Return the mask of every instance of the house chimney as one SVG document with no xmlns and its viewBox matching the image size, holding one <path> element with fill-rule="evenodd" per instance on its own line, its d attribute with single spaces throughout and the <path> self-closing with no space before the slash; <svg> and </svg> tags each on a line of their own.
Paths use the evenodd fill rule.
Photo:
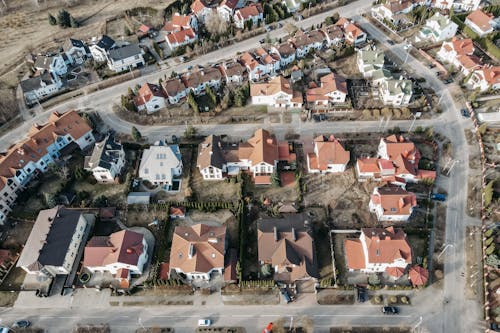
<svg viewBox="0 0 500 333">
<path fill-rule="evenodd" d="M 194 246 L 191 242 L 189 249 L 188 258 L 191 259 L 193 258 L 194 252 Z"/>
<path fill-rule="evenodd" d="M 296 241 L 297 237 L 296 238 L 296 233 L 295 228 L 292 227 L 291 234 L 293 242 L 294 241 Z"/>
<path fill-rule="evenodd" d="M 277 226 L 273 227 L 274 236 L 274 240 L 277 241 L 278 241 L 278 237 L 279 239 L 278 234 L 277 227 L 275 227 Z"/>
</svg>

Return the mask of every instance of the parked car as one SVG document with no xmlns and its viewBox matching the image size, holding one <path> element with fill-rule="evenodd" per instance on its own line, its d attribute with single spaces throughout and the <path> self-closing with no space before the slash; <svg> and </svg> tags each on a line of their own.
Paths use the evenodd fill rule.
<svg viewBox="0 0 500 333">
<path fill-rule="evenodd" d="M 391 306 L 385 306 L 383 307 L 382 308 L 382 313 L 386 314 L 395 315 L 399 313 L 399 309 L 397 307 Z"/>
<path fill-rule="evenodd" d="M 436 65 L 433 63 L 432 63 L 427 66 L 431 69 L 435 67 Z"/>
<path fill-rule="evenodd" d="M 198 322 L 198 326 L 203 327 L 207 327 L 211 325 L 212 323 L 210 319 L 199 319 Z"/>
<path fill-rule="evenodd" d="M 283 26 L 284 25 L 280 22 L 278 22 L 278 28 L 282 28 Z"/>
<path fill-rule="evenodd" d="M 261 44 L 263 44 L 265 41 L 265 39 L 260 39 L 259 42 Z"/>
<path fill-rule="evenodd" d="M 446 195 L 444 194 L 437 193 L 433 193 L 431 194 L 431 198 L 432 200 L 441 201 L 445 201 L 446 199 Z"/>
<path fill-rule="evenodd" d="M 491 323 L 490 325 L 490 329 L 496 332 L 500 332 L 500 326 L 496 323 Z"/>
<path fill-rule="evenodd" d="M 394 41 L 389 39 L 388 41 L 387 39 L 387 43 L 390 45 L 395 45 L 395 42 Z"/>
<path fill-rule="evenodd" d="M 368 300 L 368 297 L 366 288 L 361 287 L 357 287 L 357 294 L 358 302 L 362 303 Z"/>
<path fill-rule="evenodd" d="M 324 114 L 314 114 L 313 116 L 313 120 L 316 122 L 320 122 L 326 120 L 326 115 Z"/>
<path fill-rule="evenodd" d="M 0 327 L 0 333 L 8 333 L 13 332 L 12 330 L 7 327 Z"/>
<path fill-rule="evenodd" d="M 462 110 L 461 108 L 461 113 L 463 117 L 468 118 L 470 117 L 470 113 L 468 109 L 467 108 L 463 108 Z"/>
<path fill-rule="evenodd" d="M 281 290 L 280 291 L 283 296 L 284 300 L 288 303 L 289 303 L 293 300 L 292 299 L 289 294 L 286 288 L 281 288 Z"/>
<path fill-rule="evenodd" d="M 453 79 L 452 78 L 448 78 L 443 81 L 445 82 L 443 83 L 448 84 L 453 82 Z"/>
<path fill-rule="evenodd" d="M 16 321 L 12 326 L 12 328 L 26 328 L 30 326 L 31 324 L 31 322 L 27 320 L 18 320 L 20 321 Z"/>
</svg>

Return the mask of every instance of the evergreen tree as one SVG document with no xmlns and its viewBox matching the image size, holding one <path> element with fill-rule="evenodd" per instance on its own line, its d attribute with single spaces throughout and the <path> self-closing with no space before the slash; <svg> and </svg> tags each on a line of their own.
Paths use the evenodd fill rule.
<svg viewBox="0 0 500 333">
<path fill-rule="evenodd" d="M 135 141 L 139 141 L 142 137 L 141 133 L 139 131 L 136 127 L 132 127 L 131 134 L 133 138 Z"/>
<path fill-rule="evenodd" d="M 60 27 L 66 28 L 71 26 L 71 15 L 66 10 L 62 9 L 58 12 L 57 21 Z"/>
<path fill-rule="evenodd" d="M 53 15 L 49 13 L 48 16 L 48 20 L 50 25 L 54 26 L 57 25 L 57 20 Z"/>
</svg>

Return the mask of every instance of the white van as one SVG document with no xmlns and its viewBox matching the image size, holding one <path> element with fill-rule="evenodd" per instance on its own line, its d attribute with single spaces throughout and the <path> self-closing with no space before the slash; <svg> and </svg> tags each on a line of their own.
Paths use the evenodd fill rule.
<svg viewBox="0 0 500 333">
<path fill-rule="evenodd" d="M 209 319 L 199 319 L 198 322 L 198 326 L 205 327 L 210 326 L 211 324 L 211 320 Z"/>
</svg>

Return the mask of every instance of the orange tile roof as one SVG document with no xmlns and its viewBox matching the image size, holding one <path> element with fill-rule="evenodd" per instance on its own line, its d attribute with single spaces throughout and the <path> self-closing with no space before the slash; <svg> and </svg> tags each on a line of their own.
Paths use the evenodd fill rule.
<svg viewBox="0 0 500 333">
<path fill-rule="evenodd" d="M 306 101 L 311 102 L 322 100 L 328 101 L 329 97 L 326 95 L 338 91 L 347 94 L 347 84 L 345 78 L 339 75 L 332 73 L 329 74 L 324 76 L 320 79 L 321 83 L 320 87 L 308 89 L 306 93 Z"/>
<path fill-rule="evenodd" d="M 350 159 L 350 153 L 344 149 L 340 142 L 332 135 L 330 137 L 318 136 L 314 141 L 317 153 L 318 154 L 309 154 L 310 160 L 311 168 L 322 170 L 328 169 L 328 165 L 333 164 L 347 164 Z"/>
<path fill-rule="evenodd" d="M 484 66 L 480 69 L 482 70 L 484 79 L 491 85 L 500 83 L 500 66 Z"/>
<path fill-rule="evenodd" d="M 460 66 L 468 70 L 472 70 L 479 67 L 481 62 L 478 56 L 463 54 L 458 56 L 457 57 L 457 61 L 459 62 Z"/>
<path fill-rule="evenodd" d="M 224 258 L 226 231 L 226 226 L 218 227 L 211 226 L 204 224 L 197 224 L 192 226 L 177 226 L 174 231 L 170 255 L 170 268 L 180 268 L 184 273 L 206 273 L 215 268 L 224 268 Z"/>
<path fill-rule="evenodd" d="M 142 234 L 128 230 L 123 230 L 114 233 L 109 236 L 95 236 L 90 239 L 84 251 L 84 256 L 83 265 L 87 267 L 100 267 L 119 263 L 123 263 L 131 265 L 137 265 L 139 258 L 143 253 L 144 249 L 143 244 L 143 240 L 144 236 Z"/>
<path fill-rule="evenodd" d="M 192 11 L 196 14 L 202 11 L 203 9 L 208 8 L 209 8 L 205 2 L 201 0 L 195 0 L 191 5 L 190 7 Z"/>
<path fill-rule="evenodd" d="M 190 25 L 191 15 L 181 15 L 177 13 L 175 13 L 172 17 L 172 24 L 177 27 L 186 27 L 184 28 L 190 27 Z"/>
<path fill-rule="evenodd" d="M 182 217 L 185 216 L 186 210 L 186 208 L 182 206 L 177 207 L 175 206 L 171 206 L 170 209 L 170 213 L 169 211 L 170 216 Z"/>
<path fill-rule="evenodd" d="M 238 153 L 241 159 L 247 159 L 251 161 L 252 165 L 256 165 L 262 162 L 272 165 L 277 161 L 279 157 L 278 146 L 276 138 L 267 131 L 263 129 L 258 129 L 255 133 L 253 137 L 249 139 L 246 143 L 240 144 L 239 151 Z"/>
<path fill-rule="evenodd" d="M 405 191 L 402 187 L 396 186 L 386 185 L 386 186 L 375 188 L 373 193 L 371 196 L 371 202 L 378 206 L 381 206 L 385 215 L 409 215 L 413 207 L 417 205 L 416 195 L 413 193 Z"/>
<path fill-rule="evenodd" d="M 250 5 L 237 10 L 236 9 L 235 16 L 236 16 L 241 20 L 245 21 L 251 18 L 251 17 L 255 17 L 259 15 L 259 14 L 264 12 L 260 3 L 255 3 Z"/>
<path fill-rule="evenodd" d="M 346 34 L 350 35 L 355 39 L 364 33 L 365 32 L 356 25 L 352 23 L 349 23 L 345 28 L 345 30 Z"/>
<path fill-rule="evenodd" d="M 386 271 L 387 274 L 393 277 L 398 278 L 404 275 L 405 269 L 404 269 L 400 267 L 387 267 L 385 271 Z"/>
<path fill-rule="evenodd" d="M 239 61 L 245 66 L 249 67 L 251 71 L 252 70 L 255 69 L 259 64 L 259 63 L 255 58 L 253 55 L 248 52 L 245 52 L 240 56 Z"/>
<path fill-rule="evenodd" d="M 386 144 L 386 152 L 390 159 L 395 159 L 398 155 L 402 155 L 406 159 L 415 160 L 417 164 L 420 157 L 420 153 L 412 141 L 406 139 L 401 135 L 396 135 L 394 134 L 382 139 Z"/>
<path fill-rule="evenodd" d="M 266 83 L 251 83 L 250 88 L 250 96 L 269 96 L 274 95 L 280 92 L 283 92 L 290 95 L 293 95 L 292 87 L 289 80 L 280 75 L 272 79 Z"/>
<path fill-rule="evenodd" d="M 365 267 L 364 254 L 362 245 L 360 239 L 344 239 L 344 246 L 346 258 L 346 263 L 349 269 L 357 270 L 366 268 Z"/>
<path fill-rule="evenodd" d="M 466 18 L 468 20 L 475 24 L 478 28 L 485 32 L 491 29 L 491 26 L 490 21 L 493 20 L 494 16 L 492 14 L 483 12 L 481 9 L 477 9 L 469 14 Z"/>
<path fill-rule="evenodd" d="M 154 97 L 160 97 L 164 98 L 165 96 L 161 87 L 155 84 L 147 83 L 145 83 L 139 90 L 137 95 L 134 99 L 134 103 L 137 105 L 142 105 L 148 102 Z"/>
<path fill-rule="evenodd" d="M 454 36 L 451 42 L 453 49 L 457 54 L 458 55 L 462 54 L 466 54 L 471 55 L 474 51 L 474 47 L 472 39 L 469 38 L 465 39 L 459 39 L 455 37 Z"/>
<path fill-rule="evenodd" d="M 196 39 L 196 34 L 193 30 L 192 28 L 188 28 L 188 29 L 177 31 L 167 35 L 168 36 L 166 36 L 170 44 L 180 44 L 186 42 L 184 41 L 192 40 Z"/>
<path fill-rule="evenodd" d="M 361 230 L 365 237 L 369 263 L 392 263 L 397 259 L 403 259 L 406 263 L 411 264 L 412 258 L 411 248 L 407 240 L 406 235 L 402 229 L 398 228 L 389 227 L 387 228 L 362 228 Z"/>
<path fill-rule="evenodd" d="M 380 170 L 377 158 L 359 158 L 357 161 L 358 169 L 360 172 L 365 173 L 376 173 L 380 172 Z"/>
</svg>

